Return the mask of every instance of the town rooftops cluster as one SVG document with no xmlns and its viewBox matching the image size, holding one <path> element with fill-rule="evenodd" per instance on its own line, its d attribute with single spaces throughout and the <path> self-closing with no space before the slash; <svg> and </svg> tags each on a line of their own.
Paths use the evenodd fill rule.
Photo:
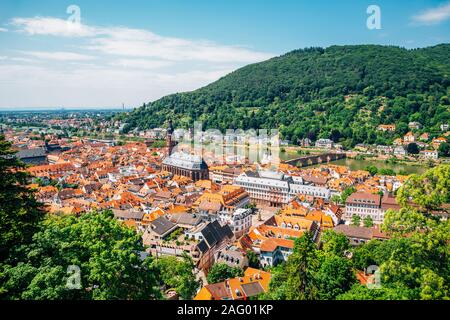
<svg viewBox="0 0 450 320">
<path fill-rule="evenodd" d="M 179 257 L 188 254 L 194 262 L 197 269 L 207 274 L 215 263 L 222 263 L 245 270 L 245 275 L 215 284 L 207 284 L 198 293 L 196 299 L 246 299 L 267 292 L 271 273 L 249 267 L 248 253 L 254 253 L 262 267 L 275 266 L 286 261 L 293 251 L 295 240 L 306 232 L 311 233 L 314 240 L 319 241 L 322 231 L 332 229 L 344 233 L 354 246 L 372 239 L 387 239 L 377 226 L 384 220 L 384 213 L 389 209 L 397 210 L 399 206 L 392 195 L 405 181 L 405 176 L 372 175 L 364 170 L 351 170 L 344 166 L 324 164 L 317 167 L 299 168 L 283 162 L 275 169 L 268 166 L 249 164 L 234 165 L 222 164 L 207 164 L 206 160 L 180 151 L 169 155 L 167 148 L 154 148 L 145 143 L 137 142 L 113 145 L 99 141 L 75 138 L 71 140 L 57 140 L 52 143 L 65 146 L 47 157 L 47 164 L 30 166 L 26 170 L 34 177 L 30 183 L 38 199 L 46 204 L 50 213 L 81 215 L 93 210 L 111 210 L 115 218 L 126 226 L 140 233 L 148 254 L 156 256 L 165 255 Z M 355 214 L 363 218 L 370 217 L 376 226 L 372 228 L 348 226 Z M 334 199 L 352 186 L 357 190 L 342 203 Z"/>
</svg>

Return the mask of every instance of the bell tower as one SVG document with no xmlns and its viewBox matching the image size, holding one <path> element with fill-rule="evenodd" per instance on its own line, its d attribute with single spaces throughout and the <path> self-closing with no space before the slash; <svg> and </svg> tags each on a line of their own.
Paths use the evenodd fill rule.
<svg viewBox="0 0 450 320">
<path fill-rule="evenodd" d="M 173 129 L 172 120 L 170 119 L 169 118 L 168 125 L 166 136 L 166 145 L 168 149 L 168 155 L 170 155 L 174 146 L 174 142 L 172 138 L 173 132 L 174 131 Z"/>
</svg>

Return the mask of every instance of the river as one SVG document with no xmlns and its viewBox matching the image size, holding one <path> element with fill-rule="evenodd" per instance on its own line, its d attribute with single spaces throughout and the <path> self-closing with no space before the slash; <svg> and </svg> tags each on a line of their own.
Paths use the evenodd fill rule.
<svg viewBox="0 0 450 320">
<path fill-rule="evenodd" d="M 421 174 L 427 170 L 427 167 L 418 165 L 414 165 L 401 163 L 387 163 L 383 161 L 372 160 L 368 159 L 362 160 L 347 158 L 330 162 L 330 164 L 340 165 L 349 167 L 351 171 L 358 170 L 364 170 L 368 166 L 372 165 L 379 169 L 392 169 L 397 173 L 404 170 L 407 174 Z M 285 152 L 280 154 L 281 160 L 288 160 L 300 157 L 302 156 L 294 152 Z M 314 166 L 319 166 L 318 164 Z"/>
<path fill-rule="evenodd" d="M 203 145 L 204 152 L 217 155 L 222 155 L 217 159 L 222 159 L 219 162 L 226 158 L 225 155 L 229 155 L 228 160 L 230 164 L 234 161 L 245 163 L 245 159 L 253 161 L 261 162 L 262 158 L 266 158 L 267 154 L 272 154 L 279 150 L 268 148 L 259 148 L 244 146 L 221 146 L 217 149 L 221 152 L 214 152 L 218 146 L 214 144 Z M 329 164 L 341 165 L 349 167 L 351 171 L 358 170 L 363 170 L 368 166 L 372 165 L 378 168 L 391 169 L 398 173 L 402 170 L 408 174 L 420 174 L 426 171 L 427 167 L 416 165 L 397 163 L 387 163 L 383 161 L 372 160 L 368 159 L 364 160 L 359 160 L 347 158 L 331 162 Z M 283 161 L 301 157 L 302 155 L 288 149 L 287 151 L 278 153 L 280 160 Z M 182 150 L 186 148 L 192 150 L 192 145 L 184 144 L 177 147 Z M 208 161 L 209 156 L 206 156 L 206 161 Z M 311 153 L 315 153 L 315 151 L 311 149 Z M 234 160 L 235 156 L 240 159 Z"/>
<path fill-rule="evenodd" d="M 403 170 L 408 174 L 421 174 L 427 170 L 427 168 L 423 166 L 398 163 L 394 164 L 390 163 L 387 163 L 383 161 L 369 160 L 360 160 L 347 158 L 331 162 L 331 164 L 342 165 L 346 166 L 350 168 L 350 170 L 364 170 L 368 166 L 372 165 L 379 169 L 392 169 L 397 173 Z"/>
</svg>

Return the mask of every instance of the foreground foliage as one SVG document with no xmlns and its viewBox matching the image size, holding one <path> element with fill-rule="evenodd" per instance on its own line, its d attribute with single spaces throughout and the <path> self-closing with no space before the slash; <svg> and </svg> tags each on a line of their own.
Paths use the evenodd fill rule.
<svg viewBox="0 0 450 320">
<path fill-rule="evenodd" d="M 450 299 L 450 221 L 431 214 L 430 209 L 435 209 L 448 202 L 449 165 L 442 165 L 427 171 L 423 176 L 411 176 L 399 193 L 399 201 L 405 205 L 399 211 L 387 210 L 382 228 L 391 238 L 387 240 L 374 240 L 355 248 L 351 248 L 346 237 L 328 230 L 322 234 L 320 250 L 312 240 L 311 235 L 307 234 L 296 240 L 294 251 L 285 264 L 272 268 L 273 275 L 270 285 L 270 292 L 263 296 L 268 299 L 298 299 L 302 300 L 323 299 L 354 300 L 428 300 Z M 379 287 L 371 288 L 356 281 L 354 274 L 358 271 L 366 270 L 375 265 L 379 271 Z"/>
<path fill-rule="evenodd" d="M 159 274 L 159 283 L 168 289 L 175 289 L 182 299 L 191 299 L 195 295 L 200 284 L 193 273 L 195 266 L 192 260 L 189 256 L 185 255 L 182 260 L 172 256 L 166 256 L 160 257 L 156 260 L 156 264 Z"/>
<path fill-rule="evenodd" d="M 28 176 L 23 170 L 26 166 L 14 156 L 15 152 L 11 148 L 11 144 L 5 140 L 4 136 L 0 136 L 0 263 L 6 259 L 12 247 L 19 244 L 29 243 L 40 222 L 44 216 L 41 206 L 35 199 L 33 195 L 33 191 L 26 187 Z"/>
<path fill-rule="evenodd" d="M 217 263 L 212 266 L 212 267 L 208 273 L 207 279 L 208 283 L 218 283 L 226 280 L 226 279 L 238 277 L 243 276 L 243 270 L 237 267 L 231 267 L 228 265 L 224 263 Z"/>
<path fill-rule="evenodd" d="M 133 230 L 124 226 L 114 218 L 113 213 L 108 212 L 93 212 L 85 214 L 78 218 L 73 216 L 54 216 L 47 218 L 41 226 L 39 231 L 35 233 L 31 244 L 20 245 L 15 248 L 3 268 L 0 279 L 4 290 L 4 297 L 10 299 L 142 299 L 157 298 L 161 296 L 157 282 L 158 270 L 153 264 L 153 258 L 141 258 L 141 254 L 144 250 L 140 236 Z M 74 272 L 68 272 L 68 266 L 77 266 L 80 276 L 78 288 L 74 288 L 71 284 L 77 285 L 77 281 L 73 280 Z"/>
<path fill-rule="evenodd" d="M 334 299 L 339 295 L 350 289 L 351 285 L 357 281 L 352 270 L 350 261 L 344 257 L 345 252 L 349 246 L 348 239 L 344 236 L 330 231 L 325 234 L 325 237 L 323 250 L 319 250 L 312 238 L 311 234 L 307 233 L 296 240 L 293 254 L 288 259 L 287 263 L 279 266 L 273 269 L 269 292 L 261 298 L 267 299 L 287 300 L 309 300 L 324 299 L 322 300 Z"/>
<path fill-rule="evenodd" d="M 435 210 L 439 209 L 441 205 L 450 203 L 450 164 L 444 164 L 428 170 L 423 175 L 411 175 L 403 186 L 398 191 L 398 201 L 404 206 L 409 206 L 411 203 L 418 206 L 424 211 Z"/>
</svg>

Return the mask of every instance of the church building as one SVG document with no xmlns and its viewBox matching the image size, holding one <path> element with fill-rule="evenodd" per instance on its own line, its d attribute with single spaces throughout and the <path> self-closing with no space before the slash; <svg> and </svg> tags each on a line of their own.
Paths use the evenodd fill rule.
<svg viewBox="0 0 450 320">
<path fill-rule="evenodd" d="M 175 145 L 175 141 L 173 141 L 173 132 L 174 132 L 171 119 L 169 120 L 167 132 L 166 143 L 168 150 L 168 156 L 164 160 L 162 164 L 162 169 L 169 172 L 173 173 L 175 175 L 184 176 L 189 178 L 194 181 L 203 180 L 209 179 L 209 174 L 208 167 L 206 163 L 201 156 L 197 155 L 193 155 L 188 153 L 182 152 L 172 152 Z"/>
</svg>

